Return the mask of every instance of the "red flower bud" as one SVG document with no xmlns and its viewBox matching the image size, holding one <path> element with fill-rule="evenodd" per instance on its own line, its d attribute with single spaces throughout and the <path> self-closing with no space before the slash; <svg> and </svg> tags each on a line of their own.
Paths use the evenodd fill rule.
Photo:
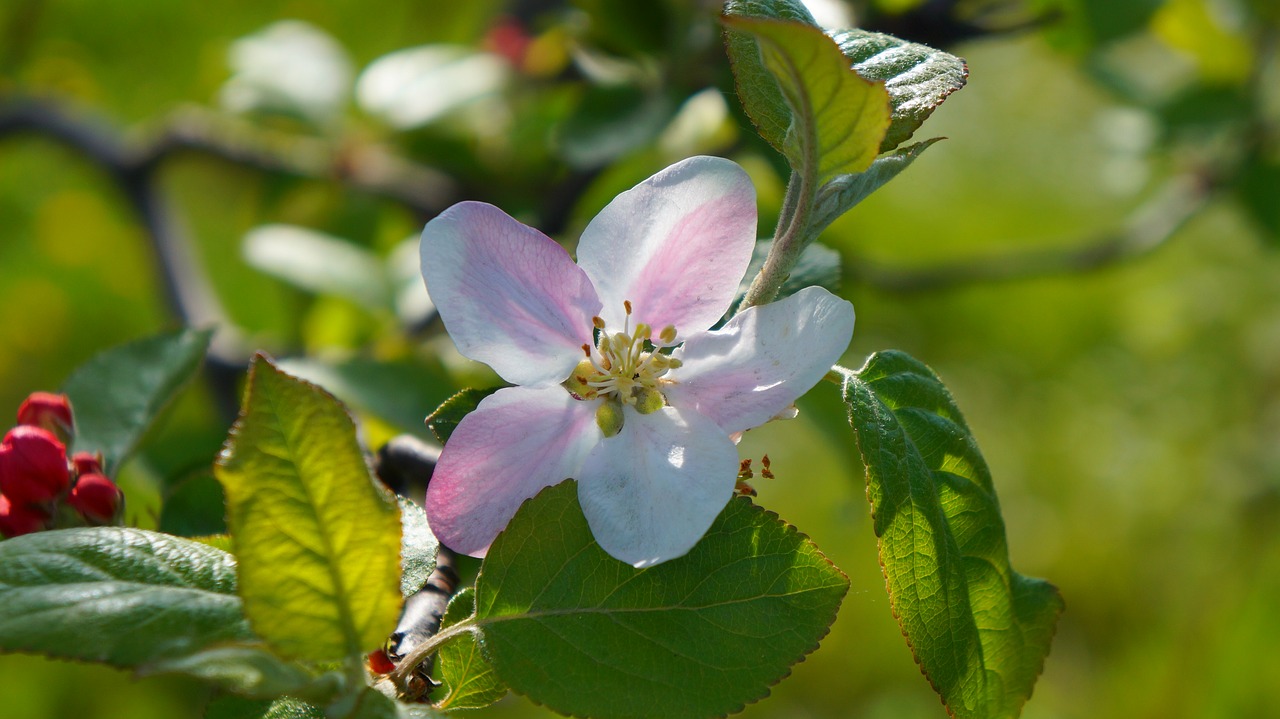
<svg viewBox="0 0 1280 719">
<path fill-rule="evenodd" d="M 385 650 L 380 649 L 374 651 L 367 655 L 367 664 L 371 672 L 377 675 L 384 675 L 389 674 L 396 669 L 396 665 L 391 661 Z"/>
<path fill-rule="evenodd" d="M 68 487 L 69 477 L 65 447 L 52 433 L 39 427 L 22 425 L 11 429 L 0 444 L 0 491 L 16 504 L 31 504 L 50 500 L 60 495 Z"/>
<path fill-rule="evenodd" d="M 7 538 L 41 531 L 47 527 L 49 517 L 38 507 L 27 505 L 13 504 L 8 497 L 0 494 L 0 534 Z"/>
<path fill-rule="evenodd" d="M 91 522 L 105 524 L 113 521 L 122 504 L 123 496 L 119 488 L 104 475 L 89 473 L 79 477 L 68 498 L 68 502 L 82 517 Z"/>
<path fill-rule="evenodd" d="M 102 472 L 100 453 L 78 452 L 71 456 L 71 461 L 75 471 L 78 475 L 93 474 L 101 474 Z"/>
<path fill-rule="evenodd" d="M 18 424 L 40 427 L 61 437 L 64 441 L 72 436 L 73 426 L 72 408 L 66 395 L 43 392 L 33 392 L 20 406 L 17 417 Z"/>
</svg>

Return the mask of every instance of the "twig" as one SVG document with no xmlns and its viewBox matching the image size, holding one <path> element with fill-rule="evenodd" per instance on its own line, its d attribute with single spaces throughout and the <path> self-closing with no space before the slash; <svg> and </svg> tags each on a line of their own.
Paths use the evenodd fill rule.
<svg viewBox="0 0 1280 719">
<path fill-rule="evenodd" d="M 946 290 L 970 284 L 1014 281 L 1040 277 L 1083 273 L 1148 254 L 1167 243 L 1184 225 L 1209 203 L 1216 185 L 1203 176 L 1188 174 L 1174 177 L 1149 200 L 1132 213 L 1123 226 L 1079 247 L 1034 251 L 958 261 L 920 268 L 890 268 L 863 260 L 846 261 L 846 270 L 852 279 L 887 292 L 906 293 Z"/>
</svg>

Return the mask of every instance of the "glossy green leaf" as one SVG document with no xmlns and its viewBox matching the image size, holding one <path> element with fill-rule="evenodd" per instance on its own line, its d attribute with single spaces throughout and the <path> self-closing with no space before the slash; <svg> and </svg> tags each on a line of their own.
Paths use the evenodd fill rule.
<svg viewBox="0 0 1280 719">
<path fill-rule="evenodd" d="M 892 150 L 911 136 L 946 98 L 966 84 L 969 70 L 963 59 L 921 44 L 909 42 L 889 35 L 857 29 L 834 31 L 831 36 L 859 75 L 869 80 L 883 82 L 892 106 L 892 121 L 880 148 L 881 153 Z"/>
<path fill-rule="evenodd" d="M 889 97 L 883 84 L 869 81 L 849 69 L 848 62 L 838 46 L 818 28 L 803 23 L 741 16 L 725 16 L 724 23 L 734 30 L 749 33 L 757 40 L 762 64 L 772 74 L 790 111 L 790 121 L 781 145 L 774 146 L 787 157 L 793 169 L 816 180 L 819 185 L 837 175 L 865 171 L 876 157 L 890 122 Z M 752 106 L 745 106 L 757 126 L 774 120 L 774 113 L 758 118 L 752 113 Z"/>
<path fill-rule="evenodd" d="M 904 170 L 927 148 L 942 138 L 933 138 L 878 157 L 866 171 L 854 174 L 839 175 L 828 182 L 818 191 L 813 212 L 809 220 L 809 234 L 816 236 L 837 219 Z"/>
<path fill-rule="evenodd" d="M 946 388 L 929 368 L 899 351 L 874 354 L 860 371 L 845 375 L 844 395 L 867 473 L 867 489 L 892 609 L 923 672 L 955 718 L 994 719 L 1017 716 L 1040 674 L 1063 603 L 1057 589 L 1045 581 L 1021 576 L 1010 567 L 1004 527 L 991 476 L 972 435 Z"/>
<path fill-rule="evenodd" d="M 322 703 L 337 693 L 341 686 L 341 677 L 333 672 L 317 677 L 300 665 L 282 660 L 259 645 L 247 644 L 233 644 L 213 647 L 188 655 L 143 666 L 141 674 L 182 674 L 194 677 L 238 695 L 250 698 L 273 699 L 285 694 L 302 697 Z"/>
<path fill-rule="evenodd" d="M 426 424 L 438 441 L 442 444 L 446 443 L 449 437 L 460 421 L 469 413 L 477 407 L 481 400 L 497 391 L 498 388 L 488 388 L 482 389 L 468 388 L 459 392 L 444 402 L 430 415 L 426 419 Z"/>
<path fill-rule="evenodd" d="M 741 497 L 730 502 L 700 542 L 685 556 L 641 571 L 608 556 L 595 542 L 578 505 L 576 483 L 569 481 L 547 489 L 525 503 L 490 548 L 476 583 L 476 618 L 473 623 L 482 650 L 502 680 L 514 690 L 557 711 L 582 717 L 714 717 L 733 712 L 762 697 L 825 636 L 849 583 L 803 534 Z"/>
<path fill-rule="evenodd" d="M 252 639 L 236 589 L 235 561 L 229 554 L 196 542 L 144 530 L 102 527 L 42 532 L 0 541 L 0 651 L 41 653 L 49 656 L 133 667 L 145 662 L 182 656 L 217 642 Z"/>
<path fill-rule="evenodd" d="M 77 369 L 68 379 L 63 388 L 73 404 L 76 427 L 74 451 L 102 452 L 106 474 L 114 476 L 123 460 L 129 456 L 155 418 L 197 372 L 208 348 L 213 331 L 187 329 L 139 340 L 101 352 Z"/>
<path fill-rule="evenodd" d="M 425 512 L 420 506 L 405 497 L 396 496 L 400 511 L 402 530 L 401 552 L 402 566 L 400 589 L 402 596 L 406 597 L 419 591 L 427 582 L 435 567 L 440 546 L 438 541 L 430 529 Z"/>
<path fill-rule="evenodd" d="M 375 482 L 356 439 L 354 423 L 343 407 L 324 390 L 281 372 L 260 354 L 253 361 L 243 408 L 214 470 L 227 496 L 228 524 L 239 564 L 240 593 L 253 629 L 283 657 L 323 661 L 360 655 L 382 644 L 395 625 L 400 605 L 400 526 L 396 504 L 390 493 Z"/>
<path fill-rule="evenodd" d="M 498 677 L 482 654 L 474 635 L 465 634 L 441 647 L 436 660 L 438 679 L 444 686 L 436 691 L 444 697 L 435 703 L 438 709 L 444 710 L 486 707 L 502 698 L 507 692 L 507 688 Z M 473 616 L 475 609 L 475 589 L 468 587 L 458 593 L 451 599 L 441 622 L 441 631 Z"/>
</svg>

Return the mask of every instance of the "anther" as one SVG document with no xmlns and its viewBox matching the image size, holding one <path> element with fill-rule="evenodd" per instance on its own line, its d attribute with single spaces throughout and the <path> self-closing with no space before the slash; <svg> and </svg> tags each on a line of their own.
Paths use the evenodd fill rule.
<svg viewBox="0 0 1280 719">
<path fill-rule="evenodd" d="M 597 316 L 593 316 L 592 323 L 595 329 L 602 330 L 605 326 L 605 322 L 601 317 Z"/>
</svg>

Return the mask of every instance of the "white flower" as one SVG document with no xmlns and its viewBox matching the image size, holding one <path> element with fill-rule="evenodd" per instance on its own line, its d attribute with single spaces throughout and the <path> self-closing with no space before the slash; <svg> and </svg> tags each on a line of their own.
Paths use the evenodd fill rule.
<svg viewBox="0 0 1280 719">
<path fill-rule="evenodd" d="M 640 568 L 684 555 L 701 537 L 734 493 L 739 464 L 732 435 L 769 421 L 820 380 L 847 346 L 855 323 L 852 305 L 815 286 L 776 303 L 745 309 L 716 331 L 709 330 L 727 310 L 750 260 L 756 237 L 755 191 L 740 166 L 720 158 L 694 157 L 671 166 L 613 200 L 588 226 L 580 239 L 577 265 L 557 243 L 486 203 L 466 202 L 451 207 L 424 227 L 421 246 L 423 276 L 448 330 L 462 354 L 487 364 L 513 385 L 486 398 L 456 427 L 440 458 L 425 500 L 429 521 L 439 539 L 454 550 L 481 557 L 525 499 L 567 478 L 577 479 L 580 504 L 597 542 L 611 555 Z"/>
</svg>

